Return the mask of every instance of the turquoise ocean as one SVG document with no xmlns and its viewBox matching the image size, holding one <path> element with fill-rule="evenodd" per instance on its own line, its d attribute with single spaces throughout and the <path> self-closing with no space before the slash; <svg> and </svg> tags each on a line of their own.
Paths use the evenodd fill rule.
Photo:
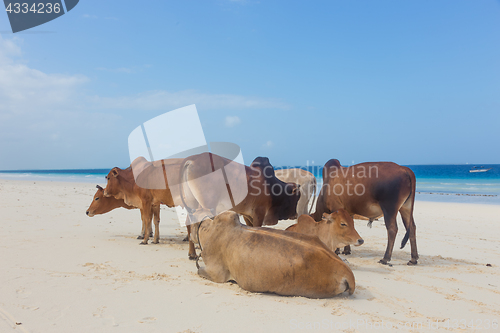
<svg viewBox="0 0 500 333">
<path fill-rule="evenodd" d="M 415 172 L 417 179 L 417 200 L 493 203 L 500 204 L 500 164 L 492 165 L 406 165 Z M 79 170 L 28 170 L 0 171 L 0 179 L 40 181 L 75 182 L 81 182 L 105 185 L 105 177 L 110 169 L 81 169 Z M 322 182 L 322 167 L 316 166 L 305 167 L 301 166 L 293 166 L 307 170 L 314 174 L 320 186 Z M 492 169 L 488 171 L 473 173 L 469 172 L 473 166 Z"/>
</svg>

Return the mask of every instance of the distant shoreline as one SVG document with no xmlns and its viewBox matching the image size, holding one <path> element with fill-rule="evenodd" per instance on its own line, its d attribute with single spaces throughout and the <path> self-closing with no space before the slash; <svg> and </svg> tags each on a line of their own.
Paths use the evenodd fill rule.
<svg viewBox="0 0 500 333">
<path fill-rule="evenodd" d="M 459 193 L 431 192 L 417 191 L 416 201 L 441 202 L 460 203 L 483 204 L 489 204 L 500 205 L 500 196 L 495 194 L 481 194 Z M 71 185 L 84 184 L 92 184 L 105 186 L 106 180 L 102 177 L 98 177 L 98 179 L 92 178 L 76 177 L 78 178 L 73 179 L 66 177 L 55 177 L 52 179 L 49 177 L 43 179 L 37 178 L 25 178 L 21 179 L 17 178 L 4 178 L 4 174 L 0 173 L 0 186 L 4 182 L 20 182 L 24 183 L 29 182 L 37 182 L 56 185 L 73 184 Z M 318 195 L 319 191 L 315 194 Z"/>
</svg>

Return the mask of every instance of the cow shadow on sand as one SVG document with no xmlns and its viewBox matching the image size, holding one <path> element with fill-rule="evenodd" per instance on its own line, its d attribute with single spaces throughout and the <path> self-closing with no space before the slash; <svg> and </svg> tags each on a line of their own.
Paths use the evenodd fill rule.
<svg viewBox="0 0 500 333">
<path fill-rule="evenodd" d="M 400 250 L 395 248 L 389 265 L 383 265 L 377 262 L 385 255 L 385 250 L 363 249 L 353 248 L 351 255 L 341 255 L 341 258 L 353 263 L 356 270 L 365 271 L 371 271 L 386 274 L 391 272 L 391 267 L 410 267 L 406 264 L 410 259 L 410 253 L 405 251 L 397 251 Z M 418 265 L 414 266 L 417 268 L 420 266 L 428 267 L 451 266 L 461 265 L 466 266 L 484 266 L 484 263 L 463 259 L 450 257 L 446 257 L 439 255 L 419 254 Z M 373 267 L 373 263 L 377 263 L 378 267 Z"/>
<path fill-rule="evenodd" d="M 155 244 L 151 241 L 153 241 L 153 237 L 150 237 L 149 241 L 148 246 L 163 245 L 168 245 L 172 244 L 181 245 L 188 245 L 188 242 L 185 234 L 180 234 L 178 235 L 172 235 L 160 236 L 159 243 L 160 244 Z M 118 238 L 124 238 L 128 239 L 139 240 L 136 235 L 115 235 L 111 237 Z"/>
</svg>

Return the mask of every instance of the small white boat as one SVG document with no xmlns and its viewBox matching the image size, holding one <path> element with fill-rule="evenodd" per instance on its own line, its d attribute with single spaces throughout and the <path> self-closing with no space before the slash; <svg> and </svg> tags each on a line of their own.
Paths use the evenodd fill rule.
<svg viewBox="0 0 500 333">
<path fill-rule="evenodd" d="M 493 168 L 485 168 L 482 166 L 479 168 L 478 169 L 475 165 L 473 168 L 469 170 L 470 173 L 485 172 L 486 172 L 492 169 Z"/>
</svg>

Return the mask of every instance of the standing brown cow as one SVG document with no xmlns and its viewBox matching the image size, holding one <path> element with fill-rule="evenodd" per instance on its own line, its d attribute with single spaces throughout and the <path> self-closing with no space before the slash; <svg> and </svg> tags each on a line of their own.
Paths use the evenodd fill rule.
<svg viewBox="0 0 500 333">
<path fill-rule="evenodd" d="M 104 196 L 104 190 L 101 186 L 97 185 L 96 188 L 98 189 L 95 194 L 93 198 L 92 202 L 86 212 L 86 215 L 90 217 L 107 213 L 117 208 L 124 208 L 129 210 L 133 209 L 137 209 L 137 207 L 131 206 L 126 204 L 123 199 L 117 199 L 113 197 L 108 197 Z M 158 205 L 153 208 L 153 218 L 155 226 L 155 230 L 159 228 L 160 218 L 160 210 Z M 142 228 L 141 233 L 136 239 L 143 239 L 144 237 L 146 225 L 142 222 Z M 149 232 L 149 237 L 153 237 L 151 229 Z"/>
<path fill-rule="evenodd" d="M 173 208 L 175 204 L 169 186 L 176 185 L 175 179 L 171 179 L 167 182 L 166 173 L 178 174 L 180 165 L 178 162 L 183 160 L 177 159 L 161 160 L 153 163 L 147 161 L 142 157 L 136 159 L 127 169 L 113 168 L 109 173 L 106 178 L 108 182 L 104 192 L 105 197 L 113 197 L 116 199 L 123 200 L 126 204 L 140 209 L 145 232 L 144 239 L 140 244 L 147 244 L 151 227 L 151 220 L 156 209 L 159 209 L 160 203 Z M 156 227 L 153 243 L 159 243 L 159 229 Z M 134 172 L 139 173 L 137 180 L 134 176 Z M 188 233 L 190 229 L 188 225 Z"/>
<path fill-rule="evenodd" d="M 337 159 L 330 159 L 323 168 L 323 185 L 317 201 L 316 211 L 312 217 L 317 221 L 321 220 L 323 212 L 330 213 L 342 208 L 352 215 L 358 214 L 371 219 L 383 214 L 388 236 L 388 241 L 384 258 L 378 262 L 386 265 L 391 259 L 396 235 L 398 229 L 396 219 L 399 210 L 406 230 L 401 246 L 403 248 L 409 238 L 411 247 L 411 259 L 407 265 L 416 265 L 418 258 L 416 239 L 416 228 L 413 217 L 413 212 L 415 196 L 416 180 L 414 173 L 408 168 L 391 162 L 375 162 L 363 163 L 348 167 L 342 167 Z"/>
<path fill-rule="evenodd" d="M 276 225 L 278 221 L 297 217 L 296 207 L 300 197 L 299 186 L 294 183 L 286 183 L 280 180 L 275 175 L 274 170 L 267 157 L 257 157 L 249 167 L 229 160 L 223 157 L 210 153 L 204 153 L 188 157 L 183 163 L 181 173 L 181 192 L 182 206 L 187 208 L 196 220 L 192 223 L 199 222 L 205 215 L 212 217 L 225 210 L 231 210 L 243 216 L 247 225 L 257 227 L 264 225 Z M 220 182 L 215 173 L 222 169 L 224 173 Z"/>
<path fill-rule="evenodd" d="M 249 167 L 211 153 L 202 153 L 185 159 L 182 165 L 180 177 L 180 196 L 182 200 L 182 206 L 188 210 L 188 219 L 193 223 L 201 221 L 204 216 L 213 217 L 225 210 L 231 210 L 242 215 L 247 225 L 257 227 L 265 225 L 275 225 L 280 220 L 296 218 L 296 211 L 297 203 L 300 197 L 299 186 L 294 183 L 284 183 L 275 176 L 274 170 L 267 157 L 257 157 Z M 190 258 L 193 257 L 194 245 L 190 239 Z"/>
</svg>

